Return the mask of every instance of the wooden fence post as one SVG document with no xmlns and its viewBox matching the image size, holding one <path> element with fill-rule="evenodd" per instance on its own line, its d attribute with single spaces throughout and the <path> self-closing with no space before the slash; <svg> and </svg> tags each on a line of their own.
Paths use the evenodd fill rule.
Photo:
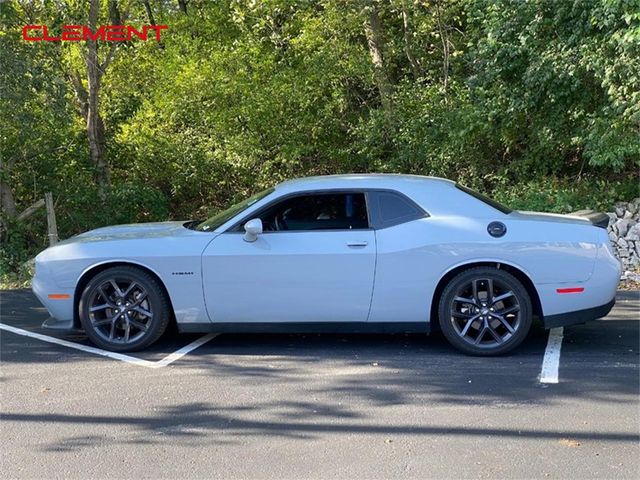
<svg viewBox="0 0 640 480">
<path fill-rule="evenodd" d="M 56 221 L 54 208 L 52 194 L 50 191 L 45 194 L 45 202 L 47 215 L 48 233 L 48 237 L 50 246 L 54 245 L 59 241 Z"/>
</svg>

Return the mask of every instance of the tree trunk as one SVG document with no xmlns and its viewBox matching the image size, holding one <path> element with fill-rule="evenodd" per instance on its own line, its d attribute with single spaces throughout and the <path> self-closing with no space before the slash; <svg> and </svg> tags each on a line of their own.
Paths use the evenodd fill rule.
<svg viewBox="0 0 640 480">
<path fill-rule="evenodd" d="M 436 15 L 438 26 L 439 32 L 441 39 L 443 51 L 443 88 L 446 101 L 446 96 L 448 87 L 448 83 L 450 60 L 450 44 L 449 40 L 448 33 L 442 21 L 441 9 L 439 1 L 436 1 Z"/>
<path fill-rule="evenodd" d="M 16 205 L 14 196 L 10 186 L 3 180 L 0 180 L 0 198 L 2 205 L 2 210 L 3 214 L 9 217 L 15 216 L 16 212 Z"/>
<path fill-rule="evenodd" d="M 73 71 L 69 76 L 70 79 L 73 85 L 80 112 L 82 116 L 86 123 L 88 116 L 88 94 L 82 82 L 79 71 Z"/>
<path fill-rule="evenodd" d="M 383 51 L 384 47 L 384 42 L 382 34 L 382 29 L 379 17 L 374 5 L 368 7 L 368 13 L 364 23 L 365 33 L 370 54 L 374 69 L 374 79 L 380 95 L 381 101 L 384 111 L 388 114 L 391 110 L 391 84 L 387 75 L 384 63 Z"/>
<path fill-rule="evenodd" d="M 86 106 L 86 114 L 87 134 L 89 145 L 91 161 L 95 170 L 95 177 L 100 197 L 104 202 L 110 187 L 110 175 L 106 155 L 106 144 L 104 124 L 99 112 L 99 95 L 102 72 L 98 59 L 97 44 L 95 40 L 87 39 L 87 46 L 86 62 L 88 82 L 88 90 Z M 91 0 L 89 12 L 89 27 L 92 31 L 96 30 L 100 5 L 100 0 Z"/>
<path fill-rule="evenodd" d="M 8 175 L 10 168 L 7 167 L 0 157 L 0 205 L 1 209 L 0 222 L 0 241 L 6 241 L 6 234 L 7 230 L 6 219 L 15 217 L 17 210 L 14 196 L 10 185 L 5 181 L 6 175 Z"/>
<path fill-rule="evenodd" d="M 186 15 L 187 14 L 187 10 L 188 0 L 178 0 L 178 5 L 181 12 Z"/>
<path fill-rule="evenodd" d="M 156 24 L 151 6 L 148 0 L 144 0 L 143 3 L 150 25 L 156 25 Z"/>
<path fill-rule="evenodd" d="M 0 201 L 3 215 L 13 217 L 16 215 L 17 211 L 15 200 L 12 190 L 8 183 L 5 180 L 5 176 L 9 175 L 10 166 L 5 166 L 4 162 L 0 158 Z"/>
<path fill-rule="evenodd" d="M 402 0 L 403 36 L 405 53 L 411 67 L 414 79 L 418 79 L 420 77 L 421 71 L 420 67 L 416 59 L 413 54 L 411 47 L 411 31 L 409 22 L 409 18 L 406 6 L 406 0 Z"/>
<path fill-rule="evenodd" d="M 117 0 L 110 0 L 108 5 L 109 11 L 109 15 L 112 25 L 122 25 L 122 20 L 118 6 Z"/>
</svg>

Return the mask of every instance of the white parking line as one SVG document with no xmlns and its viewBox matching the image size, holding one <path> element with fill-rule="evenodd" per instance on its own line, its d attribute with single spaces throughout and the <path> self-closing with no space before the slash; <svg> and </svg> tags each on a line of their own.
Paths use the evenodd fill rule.
<svg viewBox="0 0 640 480">
<path fill-rule="evenodd" d="M 12 333 L 71 348 L 121 361 L 135 365 L 154 369 L 163 368 L 181 358 L 188 353 L 210 341 L 218 335 L 214 333 L 207 334 L 199 338 L 158 361 L 154 362 L 142 359 L 124 354 L 112 352 L 53 337 L 48 336 L 0 323 L 0 330 L 8 331 Z"/>
<path fill-rule="evenodd" d="M 153 368 L 161 368 L 166 366 L 172 363 L 181 358 L 188 353 L 203 345 L 214 338 L 220 334 L 211 333 L 205 335 L 186 345 L 174 352 L 168 355 L 162 359 L 156 362 L 156 366 Z"/>
<path fill-rule="evenodd" d="M 541 370 L 540 379 L 540 383 L 546 383 L 557 384 L 559 381 L 559 374 L 558 374 L 563 335 L 563 327 L 558 327 L 550 330 Z"/>
</svg>

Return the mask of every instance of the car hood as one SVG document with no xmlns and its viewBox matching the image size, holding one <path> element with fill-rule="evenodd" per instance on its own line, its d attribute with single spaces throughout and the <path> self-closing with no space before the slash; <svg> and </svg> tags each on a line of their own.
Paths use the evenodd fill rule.
<svg viewBox="0 0 640 480">
<path fill-rule="evenodd" d="M 61 242 L 59 244 L 74 243 L 83 243 L 101 241 L 154 238 L 183 236 L 195 232 L 185 227 L 186 221 L 172 221 L 168 222 L 163 222 L 132 224 L 128 224 L 98 228 L 75 236 Z"/>
</svg>

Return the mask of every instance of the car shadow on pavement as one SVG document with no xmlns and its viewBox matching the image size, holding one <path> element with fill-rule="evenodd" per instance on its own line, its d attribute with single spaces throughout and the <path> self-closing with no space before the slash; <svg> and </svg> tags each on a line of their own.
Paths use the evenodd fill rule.
<svg viewBox="0 0 640 480">
<path fill-rule="evenodd" d="M 0 290 L 0 322 L 27 331 L 65 340 L 86 346 L 96 347 L 82 331 L 74 332 L 60 332 L 50 329 L 43 328 L 42 323 L 50 316 L 45 308 L 41 306 L 33 293 L 29 289 Z M 34 339 L 0 331 L 3 347 L 2 358 L 3 362 L 12 362 L 39 363 L 84 361 L 88 358 L 95 358 L 90 354 L 76 350 L 57 346 Z M 153 345 L 141 351 L 127 353 L 131 356 L 150 361 L 157 361 L 199 338 L 203 334 L 178 334 L 175 324 L 171 324 L 162 338 Z"/>
<path fill-rule="evenodd" d="M 298 388 L 305 395 L 329 397 L 333 406 L 337 403 L 387 406 L 411 404 L 478 405 L 503 408 L 525 404 L 537 405 L 561 402 L 568 398 L 584 398 L 604 402 L 634 402 L 640 389 L 638 374 L 638 340 L 640 336 L 635 292 L 622 292 L 613 313 L 606 319 L 566 328 L 560 371 L 561 383 L 553 386 L 537 383 L 548 333 L 539 325 L 535 325 L 525 343 L 511 354 L 499 357 L 473 357 L 460 354 L 448 345 L 441 333 L 436 332 L 429 336 L 413 334 L 409 335 L 222 335 L 191 353 L 169 368 L 173 370 L 197 370 L 196 375 L 220 382 L 250 382 L 254 389 L 268 389 L 279 383 Z M 90 360 L 109 362 L 86 353 L 14 335 L 2 334 L 2 362 L 7 363 L 64 363 Z M 19 290 L 10 293 L 17 297 L 10 303 L 3 299 L 3 317 L 11 315 L 11 324 L 19 327 L 26 322 L 34 323 L 34 311 L 39 311 L 30 292 Z M 176 335 L 172 333 L 150 352 L 133 354 L 145 358 L 167 354 L 193 340 L 193 336 Z"/>
<path fill-rule="evenodd" d="M 549 405 L 570 405 L 588 400 L 600 408 L 612 403 L 636 406 L 640 389 L 638 352 L 639 326 L 635 297 L 623 295 L 612 314 L 603 320 L 566 328 L 560 371 L 560 384 L 544 385 L 537 381 L 548 334 L 539 325 L 533 328 L 525 344 L 508 356 L 485 358 L 465 356 L 450 348 L 440 333 L 425 335 L 222 335 L 167 368 L 153 371 L 127 366 L 126 375 L 142 385 L 180 384 L 180 388 L 202 394 L 211 401 L 189 401 L 185 395 L 164 400 L 145 390 L 126 392 L 142 401 L 148 409 L 135 415 L 116 406 L 128 402 L 118 390 L 121 363 L 109 363 L 112 374 L 102 378 L 100 388 L 113 397 L 114 409 L 99 413 L 4 412 L 3 422 L 29 422 L 58 425 L 90 426 L 91 434 L 66 436 L 41 447 L 54 451 L 80 449 L 106 442 L 152 444 L 168 441 L 185 443 L 214 444 L 237 442 L 248 436 L 275 436 L 291 438 L 311 438 L 328 434 L 358 434 L 483 437 L 594 440 L 629 443 L 640 441 L 636 428 L 595 431 L 584 425 L 569 428 L 548 422 L 537 425 L 534 418 L 543 418 Z M 23 337 L 2 334 L 2 358 L 3 364 L 111 361 Z M 477 407 L 488 418 L 506 415 L 535 421 L 522 425 L 495 426 L 489 422 L 472 420 Z M 394 421 L 380 421 L 380 412 L 393 412 L 407 407 L 421 415 L 415 418 L 396 417 Z M 33 312 L 14 309 L 9 314 L 33 323 Z M 438 413 L 449 407 L 468 416 L 450 419 Z M 230 392 L 235 395 L 212 395 L 206 392 Z M 128 430 L 128 435 L 111 434 Z M 234 396 L 240 392 L 243 396 L 241 401 Z"/>
</svg>

